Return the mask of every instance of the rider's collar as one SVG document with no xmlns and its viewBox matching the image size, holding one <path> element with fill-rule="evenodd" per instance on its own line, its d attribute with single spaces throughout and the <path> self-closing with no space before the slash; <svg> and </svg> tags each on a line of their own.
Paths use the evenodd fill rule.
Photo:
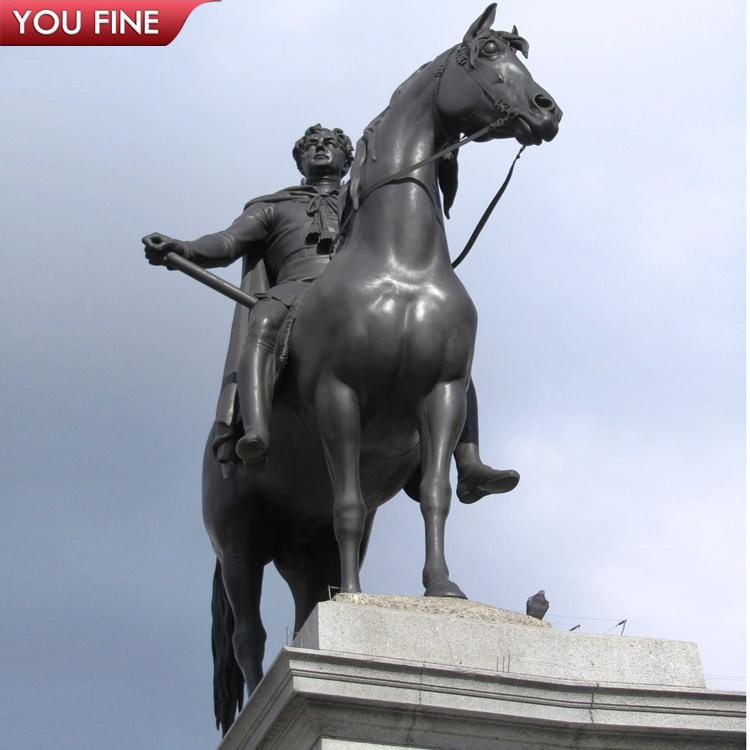
<svg viewBox="0 0 750 750">
<path fill-rule="evenodd" d="M 306 179 L 304 185 L 315 188 L 319 193 L 328 194 L 340 188 L 340 180 L 333 178 L 324 177 L 320 178 L 316 178 Z"/>
</svg>

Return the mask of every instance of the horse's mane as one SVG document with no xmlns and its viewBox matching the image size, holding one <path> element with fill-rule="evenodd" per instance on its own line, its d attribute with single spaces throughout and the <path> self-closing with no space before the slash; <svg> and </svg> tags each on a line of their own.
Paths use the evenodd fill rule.
<svg viewBox="0 0 750 750">
<path fill-rule="evenodd" d="M 342 226 L 349 213 L 358 209 L 362 186 L 368 161 L 377 161 L 377 137 L 380 126 L 385 116 L 402 94 L 426 68 L 437 61 L 436 59 L 421 66 L 395 90 L 387 107 L 364 130 L 362 137 L 358 140 L 346 192 L 346 201 L 342 218 Z M 528 57 L 529 46 L 527 41 L 519 35 L 515 25 L 512 32 L 498 31 L 487 29 L 471 39 L 465 37 L 461 44 L 440 57 L 447 59 L 451 51 L 456 50 L 455 60 L 459 64 L 475 67 L 482 45 L 490 39 L 500 40 Z M 443 157 L 440 161 L 438 175 L 439 186 L 443 196 L 443 209 L 446 217 L 450 218 L 450 209 L 457 193 L 458 183 L 458 151 L 456 150 Z M 435 75 L 441 74 L 439 68 Z"/>
<path fill-rule="evenodd" d="M 394 91 L 387 107 L 365 127 L 362 137 L 357 142 L 354 160 L 351 167 L 348 193 L 347 210 L 351 209 L 356 211 L 359 205 L 359 198 L 368 160 L 377 161 L 377 135 L 381 124 L 386 115 L 396 102 L 405 89 L 409 88 L 419 75 L 431 63 L 425 63 L 420 67 Z"/>
<path fill-rule="evenodd" d="M 394 105 L 405 90 L 409 89 L 418 76 L 429 66 L 437 61 L 433 60 L 421 66 L 395 90 L 387 107 L 365 129 L 362 136 L 357 142 L 355 157 L 352 165 L 350 181 L 348 186 L 344 220 L 350 211 L 356 211 L 359 205 L 359 198 L 368 160 L 376 161 L 378 157 L 377 138 L 380 126 L 385 116 Z M 445 215 L 449 217 L 450 208 L 457 192 L 458 180 L 458 164 L 456 152 L 452 152 L 440 161 L 439 170 L 439 186 L 444 198 L 443 202 Z"/>
</svg>

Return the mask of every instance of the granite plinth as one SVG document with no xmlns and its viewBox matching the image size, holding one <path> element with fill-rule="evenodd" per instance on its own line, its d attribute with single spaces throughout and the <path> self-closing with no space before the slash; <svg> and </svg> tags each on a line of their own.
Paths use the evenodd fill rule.
<svg viewBox="0 0 750 750">
<path fill-rule="evenodd" d="M 355 595 L 320 604 L 290 647 L 283 649 L 219 747 L 224 750 L 530 750 L 561 748 L 593 750 L 724 750 L 744 748 L 744 693 L 705 690 L 698 654 L 693 644 L 554 631 L 541 622 L 525 623 L 525 616 L 467 602 L 438 600 L 436 607 L 454 611 L 428 611 L 431 600 Z"/>
<path fill-rule="evenodd" d="M 365 595 L 342 595 L 316 608 L 294 641 L 292 646 L 368 656 L 419 661 L 514 674 L 603 683 L 706 687 L 697 647 L 692 643 L 643 638 L 554 631 L 546 622 L 517 613 L 463 600 Z"/>
</svg>

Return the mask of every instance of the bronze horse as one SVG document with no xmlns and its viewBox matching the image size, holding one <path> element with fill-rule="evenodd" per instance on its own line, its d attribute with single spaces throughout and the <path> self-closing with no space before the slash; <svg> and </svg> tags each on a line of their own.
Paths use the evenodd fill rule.
<svg viewBox="0 0 750 750">
<path fill-rule="evenodd" d="M 513 137 L 526 146 L 554 138 L 562 114 L 552 98 L 535 83 L 515 52 L 527 54 L 528 44 L 518 34 L 491 30 L 496 7 L 493 3 L 469 29 L 462 42 L 419 69 L 394 94 L 387 109 L 366 129 L 354 159 L 341 247 L 302 305 L 291 335 L 289 365 L 274 402 L 266 470 L 255 474 L 241 466 L 226 480 L 208 442 L 204 462 L 204 521 L 218 559 L 214 588 L 215 696 L 218 722 L 225 732 L 242 702 L 243 681 L 250 695 L 261 678 L 265 635 L 259 612 L 263 567 L 272 560 L 291 588 L 296 607 L 295 630 L 299 629 L 317 602 L 327 597 L 329 585 L 345 592 L 360 592 L 359 572 L 376 509 L 408 485 L 417 487 L 426 532 L 426 558 L 423 575 L 426 596 L 465 596 L 450 579 L 444 552 L 444 530 L 450 504 L 449 463 L 464 424 L 477 320 L 474 304 L 451 267 L 440 202 L 441 187 L 447 212 L 456 191 L 455 158 L 438 159 L 392 182 L 387 178 L 457 142 L 462 132 L 468 136 L 490 127 L 479 140 Z"/>
</svg>

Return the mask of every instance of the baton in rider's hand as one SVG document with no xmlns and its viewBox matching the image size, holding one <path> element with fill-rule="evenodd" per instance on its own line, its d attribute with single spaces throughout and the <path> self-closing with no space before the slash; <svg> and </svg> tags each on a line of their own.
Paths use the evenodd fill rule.
<svg viewBox="0 0 750 750">
<path fill-rule="evenodd" d="M 179 270 L 222 294 L 251 309 L 259 300 L 255 297 L 250 295 L 218 276 L 206 270 L 184 257 L 186 248 L 184 243 L 157 232 L 143 237 L 142 241 L 145 247 L 145 255 L 151 265 L 164 265 L 170 270 Z"/>
</svg>

